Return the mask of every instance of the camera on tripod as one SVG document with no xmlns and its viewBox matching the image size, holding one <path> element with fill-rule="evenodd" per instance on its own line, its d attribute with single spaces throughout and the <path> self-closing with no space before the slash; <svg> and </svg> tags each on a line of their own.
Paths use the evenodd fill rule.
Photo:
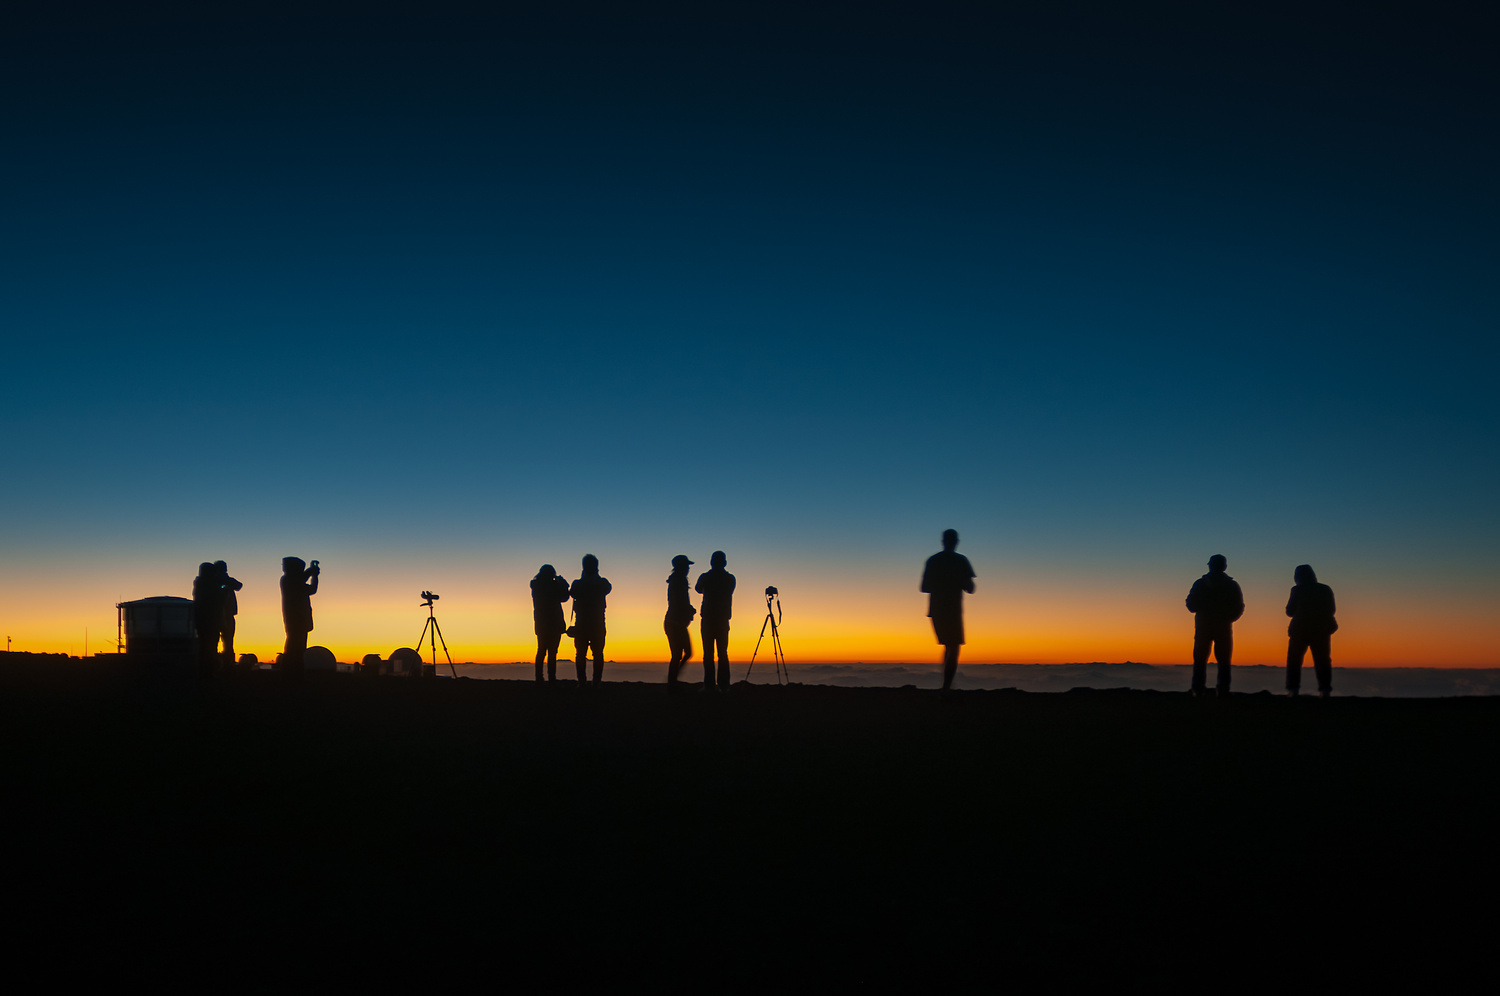
<svg viewBox="0 0 1500 996">
<path fill-rule="evenodd" d="M 779 592 L 777 588 L 773 586 L 768 586 L 765 590 L 765 594 L 768 598 L 778 596 Z"/>
<path fill-rule="evenodd" d="M 424 591 L 420 593 L 420 597 L 424 599 L 422 604 L 424 607 L 428 607 L 432 606 L 433 602 L 439 599 L 440 596 L 429 591 Z"/>
</svg>

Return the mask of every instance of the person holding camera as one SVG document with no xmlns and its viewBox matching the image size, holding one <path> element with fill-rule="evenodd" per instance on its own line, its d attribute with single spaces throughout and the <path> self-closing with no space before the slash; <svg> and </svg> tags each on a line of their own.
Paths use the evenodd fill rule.
<svg viewBox="0 0 1500 996">
<path fill-rule="evenodd" d="M 222 603 L 221 608 L 221 635 L 223 647 L 222 656 L 225 666 L 233 666 L 235 662 L 234 639 L 238 607 L 236 592 L 243 588 L 243 583 L 228 574 L 226 561 L 217 561 L 214 565 L 218 578 Z"/>
<path fill-rule="evenodd" d="M 715 551 L 710 558 L 711 569 L 699 575 L 694 590 L 702 595 L 700 622 L 703 653 L 705 692 L 715 689 L 715 659 L 717 656 L 717 689 L 727 691 L 730 684 L 727 650 L 733 595 L 737 579 L 726 570 L 727 558 L 723 551 Z"/>
<path fill-rule="evenodd" d="M 949 691 L 955 677 L 960 648 L 965 642 L 963 619 L 963 594 L 975 591 L 975 574 L 968 559 L 955 551 L 959 541 L 956 530 L 948 529 L 942 535 L 943 550 L 927 559 L 919 591 L 930 594 L 929 613 L 938 643 L 944 646 L 944 658 L 942 688 L 945 693 Z"/>
<path fill-rule="evenodd" d="M 574 606 L 575 623 L 567 632 L 575 640 L 577 675 L 580 689 L 585 685 L 587 652 L 592 648 L 594 665 L 592 682 L 597 686 L 602 680 L 606 632 L 605 623 L 606 597 L 612 590 L 611 583 L 600 575 L 598 558 L 588 553 L 582 559 L 582 577 L 572 582 L 570 593 Z"/>
<path fill-rule="evenodd" d="M 543 682 L 543 665 L 545 660 L 547 667 L 547 681 L 555 682 L 560 641 L 566 627 L 561 605 L 570 599 L 570 588 L 567 580 L 558 576 L 554 567 L 544 563 L 530 583 L 534 612 L 534 629 L 537 639 L 535 678 L 538 683 Z"/>
<path fill-rule="evenodd" d="M 309 568 L 300 558 L 286 556 L 283 560 L 283 575 L 280 580 L 282 611 L 286 636 L 282 664 L 283 672 L 292 675 L 301 673 L 307 645 L 308 634 L 314 627 L 310 598 L 318 591 L 320 568 L 318 560 L 313 560 Z"/>
<path fill-rule="evenodd" d="M 668 686 L 676 686 L 682 668 L 692 656 L 692 646 L 688 627 L 697 611 L 691 603 L 688 582 L 688 567 L 693 563 L 684 555 L 678 555 L 672 559 L 672 572 L 667 579 L 668 591 L 664 630 L 668 639 L 671 656 L 668 674 Z"/>
</svg>

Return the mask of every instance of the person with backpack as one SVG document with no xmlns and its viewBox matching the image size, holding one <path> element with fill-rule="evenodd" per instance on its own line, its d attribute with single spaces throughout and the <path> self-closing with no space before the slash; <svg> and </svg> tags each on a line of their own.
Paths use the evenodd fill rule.
<svg viewBox="0 0 1500 996">
<path fill-rule="evenodd" d="M 1206 665 L 1211 649 L 1217 664 L 1216 696 L 1227 697 L 1230 693 L 1233 641 L 1232 626 L 1242 615 L 1245 607 L 1242 592 L 1237 582 L 1227 574 L 1227 558 L 1216 553 L 1208 562 L 1209 571 L 1194 583 L 1186 599 L 1186 608 L 1195 614 L 1195 626 L 1191 694 L 1198 697 L 1206 694 Z"/>
</svg>

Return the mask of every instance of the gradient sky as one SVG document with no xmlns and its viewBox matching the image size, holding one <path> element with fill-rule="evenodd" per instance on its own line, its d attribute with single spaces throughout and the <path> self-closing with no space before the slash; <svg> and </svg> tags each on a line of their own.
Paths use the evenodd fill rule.
<svg viewBox="0 0 1500 996">
<path fill-rule="evenodd" d="M 49 4 L 14 17 L 0 47 L 6 153 L 1 159 L 0 626 L 21 650 L 104 650 L 120 599 L 188 592 L 198 561 L 224 559 L 243 582 L 239 647 L 268 656 L 279 646 L 278 560 L 288 554 L 324 562 L 313 639 L 347 659 L 412 643 L 424 620 L 415 593 L 432 588 L 456 659 L 517 660 L 533 651 L 527 582 L 545 560 L 571 578 L 588 551 L 611 579 L 610 658 L 665 660 L 661 622 L 670 557 L 724 549 L 740 582 L 733 653 L 748 658 L 767 583 L 782 589 L 787 654 L 798 660 L 938 660 L 916 581 L 943 528 L 957 528 L 978 576 L 964 661 L 1188 660 L 1192 622 L 1181 601 L 1211 553 L 1224 552 L 1248 599 L 1236 661 L 1273 664 L 1285 655 L 1285 598 L 1295 565 L 1310 562 L 1339 595 L 1338 665 L 1500 665 L 1495 378 L 1500 312 L 1500 133 L 1493 37 L 1479 7 L 1367 5 L 1355 18 L 1304 4 L 1213 14 L 1200 5 L 552 4 L 547 14 L 442 4 L 264 4 L 224 14 L 192 5 Z"/>
</svg>

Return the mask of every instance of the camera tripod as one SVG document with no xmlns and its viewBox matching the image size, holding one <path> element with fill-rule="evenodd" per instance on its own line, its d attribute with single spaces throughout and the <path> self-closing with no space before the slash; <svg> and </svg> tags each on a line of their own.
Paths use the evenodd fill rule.
<svg viewBox="0 0 1500 996">
<path fill-rule="evenodd" d="M 781 612 L 779 594 L 775 588 L 771 586 L 766 593 L 767 614 L 744 680 L 748 682 L 760 646 L 769 624 L 771 635 L 771 646 L 778 684 L 790 684 L 790 676 L 786 666 L 786 662 L 779 635 L 779 619 Z"/>
<path fill-rule="evenodd" d="M 429 609 L 429 617 L 416 644 L 419 654 L 423 638 L 427 638 L 430 631 L 432 663 L 436 674 L 436 646 L 440 641 L 454 677 L 457 678 L 457 673 L 434 613 L 434 601 L 438 596 L 423 591 L 422 595 L 426 600 L 421 604 Z"/>
</svg>

